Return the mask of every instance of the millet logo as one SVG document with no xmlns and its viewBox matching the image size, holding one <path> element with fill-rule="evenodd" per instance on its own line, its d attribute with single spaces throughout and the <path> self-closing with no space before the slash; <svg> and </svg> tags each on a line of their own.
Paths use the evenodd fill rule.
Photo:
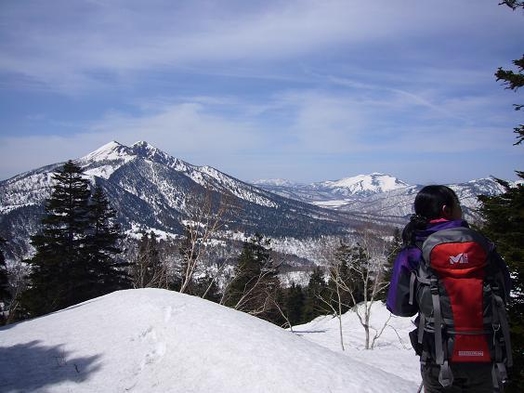
<svg viewBox="0 0 524 393">
<path fill-rule="evenodd" d="M 468 262 L 468 257 L 467 253 L 461 253 L 455 256 L 450 256 L 449 258 L 449 262 L 451 265 L 456 264 L 467 264 Z"/>
</svg>

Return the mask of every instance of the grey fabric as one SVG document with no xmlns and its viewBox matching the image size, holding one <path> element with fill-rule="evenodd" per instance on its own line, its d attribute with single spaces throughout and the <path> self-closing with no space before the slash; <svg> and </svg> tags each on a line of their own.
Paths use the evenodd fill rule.
<svg viewBox="0 0 524 393">
<path fill-rule="evenodd" d="M 442 336 L 442 319 L 440 305 L 440 297 L 438 291 L 438 283 L 437 279 L 431 279 L 431 290 L 433 306 L 434 314 L 435 345 L 435 359 L 437 364 L 442 365 L 444 362 L 443 341 Z"/>
</svg>

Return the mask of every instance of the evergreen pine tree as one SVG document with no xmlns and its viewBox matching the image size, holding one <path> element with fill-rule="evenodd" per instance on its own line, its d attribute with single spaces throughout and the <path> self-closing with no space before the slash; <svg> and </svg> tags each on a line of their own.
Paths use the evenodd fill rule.
<svg viewBox="0 0 524 393">
<path fill-rule="evenodd" d="M 149 234 L 143 233 L 140 241 L 137 259 L 132 268 L 133 284 L 134 288 L 144 288 L 148 287 L 163 288 L 168 288 L 170 283 L 168 282 L 166 269 L 162 263 L 160 258 L 159 247 L 156 235 L 151 231 Z"/>
<path fill-rule="evenodd" d="M 304 320 L 305 294 L 302 287 L 299 285 L 293 283 L 286 291 L 285 304 L 285 308 L 288 320 L 292 326 L 300 324 L 308 321 Z"/>
<path fill-rule="evenodd" d="M 513 63 L 517 70 L 510 70 L 500 67 L 495 74 L 497 81 L 502 81 L 506 88 L 515 91 L 524 86 L 524 55 L 518 59 L 513 60 Z M 514 128 L 514 132 L 516 135 L 517 140 L 514 145 L 522 144 L 524 141 L 524 124 L 521 124 Z M 521 8 L 524 9 L 524 1 L 514 0 L 505 0 L 500 3 L 506 5 L 514 10 Z M 524 104 L 514 104 L 515 110 L 519 111 L 524 108 Z"/>
<path fill-rule="evenodd" d="M 36 250 L 35 256 L 27 261 L 31 267 L 28 289 L 21 296 L 22 311 L 29 316 L 39 316 L 110 292 L 116 289 L 128 287 L 125 275 L 117 265 L 113 258 L 119 251 L 115 244 L 120 236 L 116 224 L 112 223 L 114 213 L 101 189 L 97 189 L 91 199 L 90 183 L 79 166 L 69 160 L 63 167 L 55 172 L 53 176 L 54 185 L 52 193 L 46 204 L 41 231 L 30 239 Z"/>
<path fill-rule="evenodd" d="M 216 281 L 207 273 L 194 280 L 194 283 L 192 289 L 189 293 L 195 296 L 201 297 L 204 299 L 217 303 L 219 302 L 221 298 L 220 289 Z"/>
<path fill-rule="evenodd" d="M 117 256 L 122 252 L 117 243 L 122 239 L 119 225 L 115 222 L 116 212 L 111 206 L 104 192 L 100 187 L 96 187 L 89 204 L 90 210 L 89 218 L 90 220 L 90 225 L 87 238 L 86 238 L 88 258 L 86 263 L 85 290 L 83 297 L 89 298 L 94 297 L 117 290 L 131 288 L 131 279 L 125 270 L 130 264 L 118 263 Z"/>
<path fill-rule="evenodd" d="M 8 273 L 2 248 L 6 240 L 0 237 L 0 325 L 4 324 L 6 319 L 7 319 L 4 313 L 6 309 L 6 304 L 11 298 L 9 287 Z"/>
<path fill-rule="evenodd" d="M 512 337 L 512 349 L 514 365 L 507 392 L 524 392 L 524 263 L 524 250 L 522 246 L 522 239 L 524 239 L 524 187 L 523 183 L 511 188 L 506 181 L 498 180 L 505 188 L 505 193 L 492 197 L 483 196 L 479 198 L 483 205 L 481 209 L 485 219 L 485 224 L 482 229 L 497 245 L 498 251 L 508 265 L 511 275 L 513 287 L 512 293 L 508 307 Z M 518 59 L 512 61 L 517 70 L 510 70 L 499 68 L 495 74 L 496 80 L 501 81 L 506 88 L 516 92 L 524 86 L 524 55 Z M 524 9 L 524 1 L 518 0 L 504 0 L 500 4 L 505 5 L 514 10 Z M 514 144 L 518 145 L 524 143 L 524 124 L 519 124 L 514 130 L 517 140 Z M 524 104 L 514 104 L 515 111 L 524 109 Z M 524 171 L 516 171 L 517 175 L 524 180 Z"/>
<path fill-rule="evenodd" d="M 0 237 L 0 302 L 8 300 L 9 296 L 9 292 L 8 287 L 9 289 L 8 274 L 5 259 L 2 248 L 5 243 L 4 239 Z"/>
<path fill-rule="evenodd" d="M 272 321 L 281 317 L 279 313 L 276 309 L 275 303 L 277 296 L 277 291 L 280 285 L 277 277 L 278 269 L 273 264 L 270 254 L 270 240 L 265 238 L 259 234 L 255 234 L 249 241 L 244 243 L 242 251 L 238 259 L 238 263 L 235 269 L 234 279 L 226 290 L 225 299 L 225 305 L 259 316 L 261 318 Z"/>
<path fill-rule="evenodd" d="M 324 273 L 320 267 L 318 267 L 311 273 L 308 285 L 305 290 L 305 295 L 303 317 L 304 322 L 308 322 L 321 315 L 325 315 L 331 313 L 332 311 L 326 304 L 323 299 L 326 299 L 328 290 L 327 284 L 324 278 Z"/>
<path fill-rule="evenodd" d="M 77 303 L 79 299 L 76 294 L 76 288 L 85 258 L 86 235 L 89 223 L 89 201 L 90 193 L 88 180 L 84 178 L 81 168 L 69 160 L 63 168 L 54 173 L 53 178 L 55 184 L 51 196 L 47 201 L 45 208 L 46 214 L 42 220 L 42 231 L 30 239 L 37 252 L 33 258 L 27 261 L 31 265 L 30 282 L 29 287 L 22 295 L 22 306 L 30 316 L 36 316 L 51 312 Z"/>
<path fill-rule="evenodd" d="M 508 265 L 512 279 L 512 295 L 508 305 L 508 309 L 511 329 L 514 367 L 510 380 L 511 385 L 506 389 L 511 392 L 524 391 L 524 249 L 522 245 L 524 237 L 524 183 L 511 188 L 506 181 L 498 180 L 501 184 L 505 186 L 506 190 L 503 194 L 495 196 L 480 196 L 479 198 L 482 203 L 481 210 L 485 219 L 485 223 L 482 230 L 497 246 L 498 251 Z M 524 173 L 520 172 L 520 177 L 524 180 Z"/>
</svg>

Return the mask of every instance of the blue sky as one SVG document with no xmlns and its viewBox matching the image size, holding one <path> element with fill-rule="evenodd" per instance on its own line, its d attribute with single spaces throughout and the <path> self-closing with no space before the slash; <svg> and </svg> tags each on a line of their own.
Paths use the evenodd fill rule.
<svg viewBox="0 0 524 393">
<path fill-rule="evenodd" d="M 523 147 L 514 146 L 513 127 L 522 122 L 522 114 L 511 105 L 524 101 L 520 92 L 505 90 L 493 76 L 498 67 L 510 68 L 512 60 L 522 56 L 524 48 L 524 14 L 499 5 L 497 0 L 441 0 L 432 2 L 415 0 L 250 0 L 129 0 L 1 0 L 0 13 L 0 180 L 51 163 L 78 158 L 113 140 L 129 146 L 142 139 L 176 157 L 196 165 L 209 165 L 242 180 L 281 178 L 307 183 L 377 172 L 389 173 L 411 184 L 454 183 L 492 175 L 510 180 L 515 179 L 514 170 L 524 170 Z"/>
</svg>

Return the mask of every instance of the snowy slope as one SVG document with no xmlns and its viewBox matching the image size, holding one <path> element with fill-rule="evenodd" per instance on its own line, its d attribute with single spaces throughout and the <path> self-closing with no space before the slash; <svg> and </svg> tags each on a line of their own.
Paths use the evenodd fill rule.
<svg viewBox="0 0 524 393">
<path fill-rule="evenodd" d="M 419 372 L 419 361 L 410 344 L 408 334 L 414 327 L 411 318 L 402 318 L 391 315 L 382 302 L 375 302 L 372 307 L 370 322 L 371 341 L 377 333 L 378 337 L 372 350 L 366 350 L 364 330 L 355 312 L 351 311 L 342 316 L 344 352 L 342 352 L 338 319 L 331 316 L 322 316 L 306 324 L 294 327 L 293 331 L 311 341 L 334 351 L 342 353 L 355 360 L 383 370 L 416 383 L 420 383 L 421 379 Z"/>
<path fill-rule="evenodd" d="M 357 337 L 363 335 L 349 314 L 344 321 L 345 333 L 348 337 L 348 349 L 344 352 L 335 348 L 336 329 L 332 318 L 317 319 L 310 324 L 297 327 L 295 334 L 248 315 L 198 298 L 160 289 L 143 289 L 116 292 L 40 318 L 0 329 L 0 386 L 3 392 L 150 392 L 221 392 L 228 393 L 261 392 L 304 393 L 333 392 L 414 392 L 418 385 L 417 361 L 411 351 L 401 346 L 397 338 L 390 335 L 374 351 L 362 351 Z M 397 330 L 407 338 L 406 320 L 395 320 Z M 385 315 L 383 307 L 376 310 L 379 317 Z"/>
</svg>

